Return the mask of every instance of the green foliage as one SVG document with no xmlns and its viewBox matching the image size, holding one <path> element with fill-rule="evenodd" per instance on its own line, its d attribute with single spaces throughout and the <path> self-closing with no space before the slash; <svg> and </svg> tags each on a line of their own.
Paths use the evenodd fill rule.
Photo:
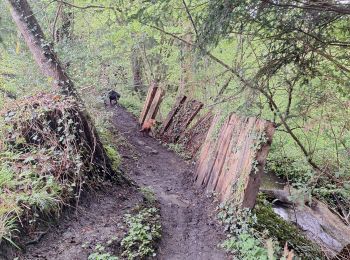
<svg viewBox="0 0 350 260">
<path fill-rule="evenodd" d="M 321 249 L 315 244 L 302 235 L 298 228 L 292 224 L 284 220 L 276 214 L 274 212 L 270 203 L 265 200 L 261 197 L 259 197 L 257 204 L 253 212 L 256 217 L 256 221 L 253 225 L 254 229 L 260 232 L 265 232 L 267 229 L 268 236 L 279 242 L 279 247 L 283 247 L 287 241 L 290 247 L 294 249 L 297 254 L 304 259 L 323 259 Z"/>
<path fill-rule="evenodd" d="M 241 210 L 227 204 L 221 204 L 218 216 L 228 234 L 226 239 L 221 246 L 226 250 L 234 255 L 238 259 L 242 259 L 246 260 L 251 259 L 259 259 L 263 260 L 268 259 L 276 259 L 275 255 L 277 255 L 279 248 L 275 246 L 275 242 L 273 241 L 265 235 L 256 231 L 253 226 L 256 222 L 256 217 L 249 210 L 245 209 Z M 273 258 L 269 258 L 272 254 Z"/>
<path fill-rule="evenodd" d="M 4 240 L 8 242 L 14 246 L 18 248 L 18 247 L 15 243 L 12 238 L 14 235 L 20 231 L 17 229 L 17 225 L 16 223 L 17 219 L 10 212 L 5 214 L 0 214 L 0 241 Z"/>
<path fill-rule="evenodd" d="M 288 179 L 296 183 L 306 183 L 313 177 L 314 173 L 312 169 L 309 165 L 305 163 L 305 159 L 299 154 L 295 154 L 290 153 L 286 154 L 275 148 L 277 146 L 273 145 L 269 155 L 268 160 L 266 164 L 266 170 L 283 178 Z"/>
<path fill-rule="evenodd" d="M 129 228 L 127 235 L 123 239 L 121 243 L 124 249 L 122 256 L 126 257 L 129 259 L 141 259 L 147 257 L 156 255 L 155 250 L 155 243 L 160 239 L 161 235 L 161 230 L 159 210 L 155 207 L 151 207 L 149 208 L 144 208 L 142 209 L 134 215 L 128 214 L 125 217 L 125 221 Z"/>
<path fill-rule="evenodd" d="M 269 259 L 268 256 L 268 249 L 262 246 L 261 245 L 261 241 L 256 238 L 251 234 L 244 232 L 237 234 L 237 237 L 232 237 L 224 241 L 222 245 L 223 249 L 224 248 L 231 253 L 239 255 L 239 259 L 254 259 L 265 260 Z"/>
<path fill-rule="evenodd" d="M 260 196 L 257 203 L 253 211 L 246 209 L 241 209 L 237 208 L 231 203 L 221 204 L 218 216 L 228 234 L 227 239 L 222 243 L 222 247 L 234 255 L 239 259 L 278 259 L 283 257 L 283 249 L 287 241 L 289 247 L 293 249 L 298 255 L 304 259 L 323 259 L 321 249 L 316 245 L 307 239 L 294 225 L 287 222 L 274 213 L 270 204 Z"/>
<path fill-rule="evenodd" d="M 140 190 L 141 193 L 144 197 L 147 203 L 151 204 L 149 205 L 154 205 L 156 202 L 156 197 L 154 193 L 154 192 L 151 187 L 149 187 L 143 186 L 145 187 L 141 187 Z"/>
<path fill-rule="evenodd" d="M 89 255 L 88 260 L 118 260 L 119 258 L 110 254 L 111 253 L 105 252 L 105 247 L 99 244 L 98 245 L 97 244 L 93 253 Z"/>
<path fill-rule="evenodd" d="M 14 227 L 19 221 L 24 230 L 28 229 L 35 230 L 39 219 L 57 217 L 61 211 L 62 207 L 75 199 L 79 199 L 82 188 L 87 185 L 91 187 L 98 184 L 103 177 L 98 161 L 93 160 L 93 165 L 90 164 L 92 159 L 90 145 L 83 125 L 76 104 L 72 99 L 50 94 L 41 93 L 33 97 L 18 100 L 16 104 L 6 104 L 5 109 L 1 111 L 0 140 L 0 213 L 2 234 L 1 238 L 8 241 L 14 237 L 17 231 Z M 113 153 L 113 159 L 118 159 L 117 154 Z"/>
<path fill-rule="evenodd" d="M 15 184 L 13 181 L 15 173 L 6 165 L 4 163 L 0 169 L 0 191 L 5 188 L 10 188 L 14 186 Z"/>
<path fill-rule="evenodd" d="M 127 91 L 123 93 L 122 92 L 123 98 L 120 99 L 120 104 L 124 107 L 130 112 L 137 117 L 138 117 L 140 113 L 142 108 L 143 102 L 142 98 L 140 97 L 138 93 L 133 93 L 129 91 Z"/>
</svg>

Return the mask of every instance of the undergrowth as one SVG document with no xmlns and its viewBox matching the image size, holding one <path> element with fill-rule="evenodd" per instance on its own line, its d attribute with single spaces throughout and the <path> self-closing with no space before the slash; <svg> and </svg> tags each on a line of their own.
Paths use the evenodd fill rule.
<svg viewBox="0 0 350 260">
<path fill-rule="evenodd" d="M 128 259 L 143 259 L 147 257 L 152 257 L 156 256 L 156 243 L 160 240 L 161 236 L 161 232 L 160 215 L 156 200 L 153 191 L 148 188 L 141 188 L 140 190 L 144 197 L 144 203 L 135 207 L 131 213 L 125 215 L 125 222 L 128 227 L 128 231 L 126 236 L 122 239 L 121 243 L 123 250 L 122 256 Z"/>
<path fill-rule="evenodd" d="M 142 187 L 138 189 L 144 199 L 127 213 L 124 216 L 124 222 L 125 226 L 121 223 L 117 223 L 124 231 L 124 235 L 121 236 L 117 235 L 113 237 L 101 244 L 97 244 L 94 249 L 89 255 L 88 260 L 108 260 L 127 259 L 131 260 L 136 259 L 148 259 L 156 256 L 156 246 L 161 237 L 161 228 L 159 208 L 155 195 L 152 189 L 148 187 Z M 87 248 L 89 244 L 85 244 L 82 248 Z"/>
<path fill-rule="evenodd" d="M 120 104 L 135 116 L 138 117 L 140 114 L 142 108 L 143 102 L 142 98 L 137 92 L 127 91 L 127 90 L 122 93 L 122 98 L 119 100 Z"/>
<path fill-rule="evenodd" d="M 116 256 L 111 255 L 111 253 L 107 252 L 106 253 L 105 247 L 99 244 L 97 245 L 96 246 L 94 252 L 89 255 L 88 260 L 117 260 L 120 259 Z"/>
<path fill-rule="evenodd" d="M 87 130 L 81 119 L 80 108 L 73 99 L 55 95 L 42 93 L 35 96 L 25 98 L 5 106 L 1 112 L 0 133 L 0 243 L 6 241 L 14 245 L 18 242 L 16 238 L 20 231 L 34 231 L 41 224 L 43 219 L 57 218 L 64 206 L 78 200 L 83 190 L 97 188 L 108 172 L 104 172 L 103 163 L 96 160 L 92 152 L 95 144 L 89 142 L 90 138 L 86 136 Z M 113 166 L 118 166 L 116 161 Z"/>
<path fill-rule="evenodd" d="M 220 246 L 233 255 L 234 259 L 244 259 L 242 260 L 259 259 L 264 260 L 284 259 L 297 255 L 303 259 L 322 259 L 322 255 L 320 249 L 303 235 L 300 232 L 296 227 L 282 219 L 274 213 L 270 204 L 260 197 L 254 210 L 242 209 L 234 206 L 230 202 L 220 205 L 218 216 L 224 227 L 227 234 L 227 239 Z"/>
<path fill-rule="evenodd" d="M 178 155 L 182 158 L 186 160 L 191 159 L 191 157 L 188 153 L 187 154 L 185 149 L 181 144 L 177 143 L 170 143 L 166 145 L 168 146 L 167 147 Z"/>
</svg>

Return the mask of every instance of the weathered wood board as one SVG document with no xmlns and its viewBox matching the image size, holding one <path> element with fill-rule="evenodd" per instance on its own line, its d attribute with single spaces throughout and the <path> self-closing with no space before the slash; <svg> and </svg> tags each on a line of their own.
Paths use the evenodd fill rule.
<svg viewBox="0 0 350 260">
<path fill-rule="evenodd" d="M 186 129 L 193 119 L 198 113 L 203 106 L 201 102 L 194 100 L 187 100 L 186 96 L 184 96 L 179 98 L 167 117 L 167 118 L 163 124 L 163 127 L 161 131 L 161 137 L 163 141 L 168 142 L 177 142 L 180 136 Z"/>
<path fill-rule="evenodd" d="M 205 186 L 207 191 L 217 193 L 220 200 L 225 201 L 231 200 L 242 207 L 252 208 L 254 206 L 265 164 L 266 159 L 275 129 L 272 123 L 261 119 L 242 117 L 233 114 L 219 127 L 219 116 L 215 115 L 205 141 L 202 147 L 195 174 L 197 186 Z"/>
<path fill-rule="evenodd" d="M 158 87 L 157 87 L 156 83 L 152 83 L 148 91 L 144 105 L 144 106 L 141 112 L 139 120 L 140 125 L 143 125 L 144 122 L 149 120 L 150 119 L 155 119 L 157 113 L 162 100 L 164 94 L 164 90 Z"/>
<path fill-rule="evenodd" d="M 187 153 L 192 157 L 190 158 L 195 158 L 199 152 L 202 145 L 203 144 L 210 126 L 213 119 L 213 115 L 209 112 L 202 117 L 189 129 L 180 135 L 179 142 L 185 149 Z"/>
<path fill-rule="evenodd" d="M 187 98 L 186 96 L 182 96 L 178 98 L 177 98 L 176 102 L 172 109 L 167 116 L 167 117 L 163 123 L 162 125 L 162 129 L 160 131 L 161 136 L 169 127 L 171 123 L 173 118 L 177 112 L 178 112 L 181 107 L 185 102 Z"/>
<path fill-rule="evenodd" d="M 140 114 L 139 120 L 139 124 L 142 125 L 145 120 L 147 114 L 151 105 L 155 95 L 158 88 L 155 82 L 152 82 L 148 90 L 147 96 L 146 97 L 143 108 Z"/>
<path fill-rule="evenodd" d="M 160 104 L 162 100 L 164 93 L 163 89 L 159 88 L 157 88 L 157 90 L 153 100 L 149 109 L 148 113 L 147 113 L 144 121 L 148 121 L 150 119 L 155 119 L 158 111 L 159 109 Z"/>
</svg>

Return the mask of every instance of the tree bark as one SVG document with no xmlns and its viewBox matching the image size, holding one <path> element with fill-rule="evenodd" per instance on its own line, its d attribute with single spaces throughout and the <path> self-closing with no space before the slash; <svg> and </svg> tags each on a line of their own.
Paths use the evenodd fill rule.
<svg viewBox="0 0 350 260">
<path fill-rule="evenodd" d="M 28 0 L 8 0 L 11 7 L 11 15 L 19 30 L 22 34 L 26 43 L 43 74 L 51 79 L 54 90 L 61 94 L 75 97 L 81 105 L 82 112 L 80 116 L 86 132 L 87 142 L 91 145 L 92 151 L 91 157 L 93 162 L 103 168 L 102 170 L 109 175 L 114 172 L 111 165 L 111 162 L 106 153 L 100 140 L 96 129 L 93 124 L 91 119 L 86 110 L 78 94 L 75 90 L 74 85 L 62 67 L 60 62 L 51 45 L 45 38 L 44 34 L 31 9 L 27 1 Z"/>
<path fill-rule="evenodd" d="M 182 54 L 181 61 L 180 67 L 181 65 L 181 74 L 178 91 L 177 90 L 177 95 L 178 97 L 184 95 L 186 95 L 191 96 L 194 90 L 193 87 L 192 63 L 193 63 L 192 50 L 192 35 L 191 33 L 187 33 L 185 37 L 185 38 L 188 43 L 183 42 L 181 50 Z M 186 30 L 190 31 L 190 29 L 188 25 Z"/>
<path fill-rule="evenodd" d="M 139 91 L 138 92 L 143 90 L 142 71 L 142 61 L 140 57 L 139 53 L 136 48 L 132 48 L 131 56 L 131 60 L 133 79 L 133 86 L 135 91 Z"/>
<path fill-rule="evenodd" d="M 44 34 L 33 13 L 27 1 L 25 0 L 8 0 L 11 6 L 11 15 L 19 30 L 22 34 L 27 45 L 33 55 L 34 58 L 45 76 L 49 77 L 55 90 L 65 95 L 73 95 L 78 98 L 78 96 L 75 90 L 72 82 L 67 75 L 64 70 L 52 48 L 51 44 L 45 39 Z"/>
</svg>

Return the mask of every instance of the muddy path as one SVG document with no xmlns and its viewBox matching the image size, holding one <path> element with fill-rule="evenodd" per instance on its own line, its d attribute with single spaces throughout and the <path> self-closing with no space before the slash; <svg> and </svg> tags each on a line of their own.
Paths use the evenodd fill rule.
<svg viewBox="0 0 350 260">
<path fill-rule="evenodd" d="M 138 192 L 135 187 L 129 186 L 122 187 L 108 182 L 106 182 L 102 190 L 97 191 L 91 194 L 85 195 L 77 209 L 71 209 L 63 215 L 56 225 L 51 224 L 50 227 L 37 232 L 33 237 L 38 237 L 41 231 L 47 232 L 38 242 L 28 246 L 23 254 L 18 255 L 19 259 L 32 260 L 36 259 L 55 260 L 86 260 L 90 254 L 94 252 L 97 245 L 101 245 L 106 246 L 107 242 L 113 238 L 118 242 L 125 234 L 127 229 L 123 223 L 123 216 L 138 204 L 142 202 L 142 197 Z M 120 250 L 120 246 L 115 243 L 111 247 L 113 252 Z"/>
<path fill-rule="evenodd" d="M 160 144 L 157 140 L 141 134 L 136 119 L 129 113 L 121 107 L 114 106 L 106 108 L 113 112 L 113 124 L 112 129 L 116 130 L 116 138 L 121 139 L 118 149 L 123 159 L 121 169 L 140 187 L 146 186 L 152 189 L 160 203 L 162 228 L 162 238 L 158 247 L 157 259 L 168 260 L 176 259 L 187 260 L 216 260 L 227 259 L 225 253 L 219 249 L 218 245 L 224 236 L 222 229 L 215 220 L 215 203 L 200 190 L 196 190 L 192 184 L 192 167 L 177 155 Z M 104 245 L 112 238 L 116 238 L 117 243 L 124 236 L 127 230 L 123 222 L 123 216 L 142 201 L 142 197 L 136 187 L 127 185 L 121 186 L 107 182 L 102 189 L 84 197 L 77 209 L 63 215 L 56 225 L 50 225 L 38 242 L 28 246 L 25 253 L 18 255 L 19 259 L 72 260 L 86 260 L 98 244 Z M 120 249 L 113 247 L 117 254 Z"/>
<path fill-rule="evenodd" d="M 144 136 L 138 131 L 139 127 L 135 118 L 121 107 L 113 107 L 114 115 L 113 120 L 115 127 L 126 140 L 118 149 L 123 156 L 123 169 L 138 185 L 151 187 L 154 191 L 161 205 L 161 213 L 163 233 L 158 252 L 158 259 L 183 259 L 227 259 L 226 255 L 217 247 L 224 235 L 221 228 L 215 220 L 215 203 L 200 190 L 196 190 L 193 185 L 192 176 L 193 167 L 174 153 L 163 146 L 156 140 L 148 136 Z"/>
</svg>

